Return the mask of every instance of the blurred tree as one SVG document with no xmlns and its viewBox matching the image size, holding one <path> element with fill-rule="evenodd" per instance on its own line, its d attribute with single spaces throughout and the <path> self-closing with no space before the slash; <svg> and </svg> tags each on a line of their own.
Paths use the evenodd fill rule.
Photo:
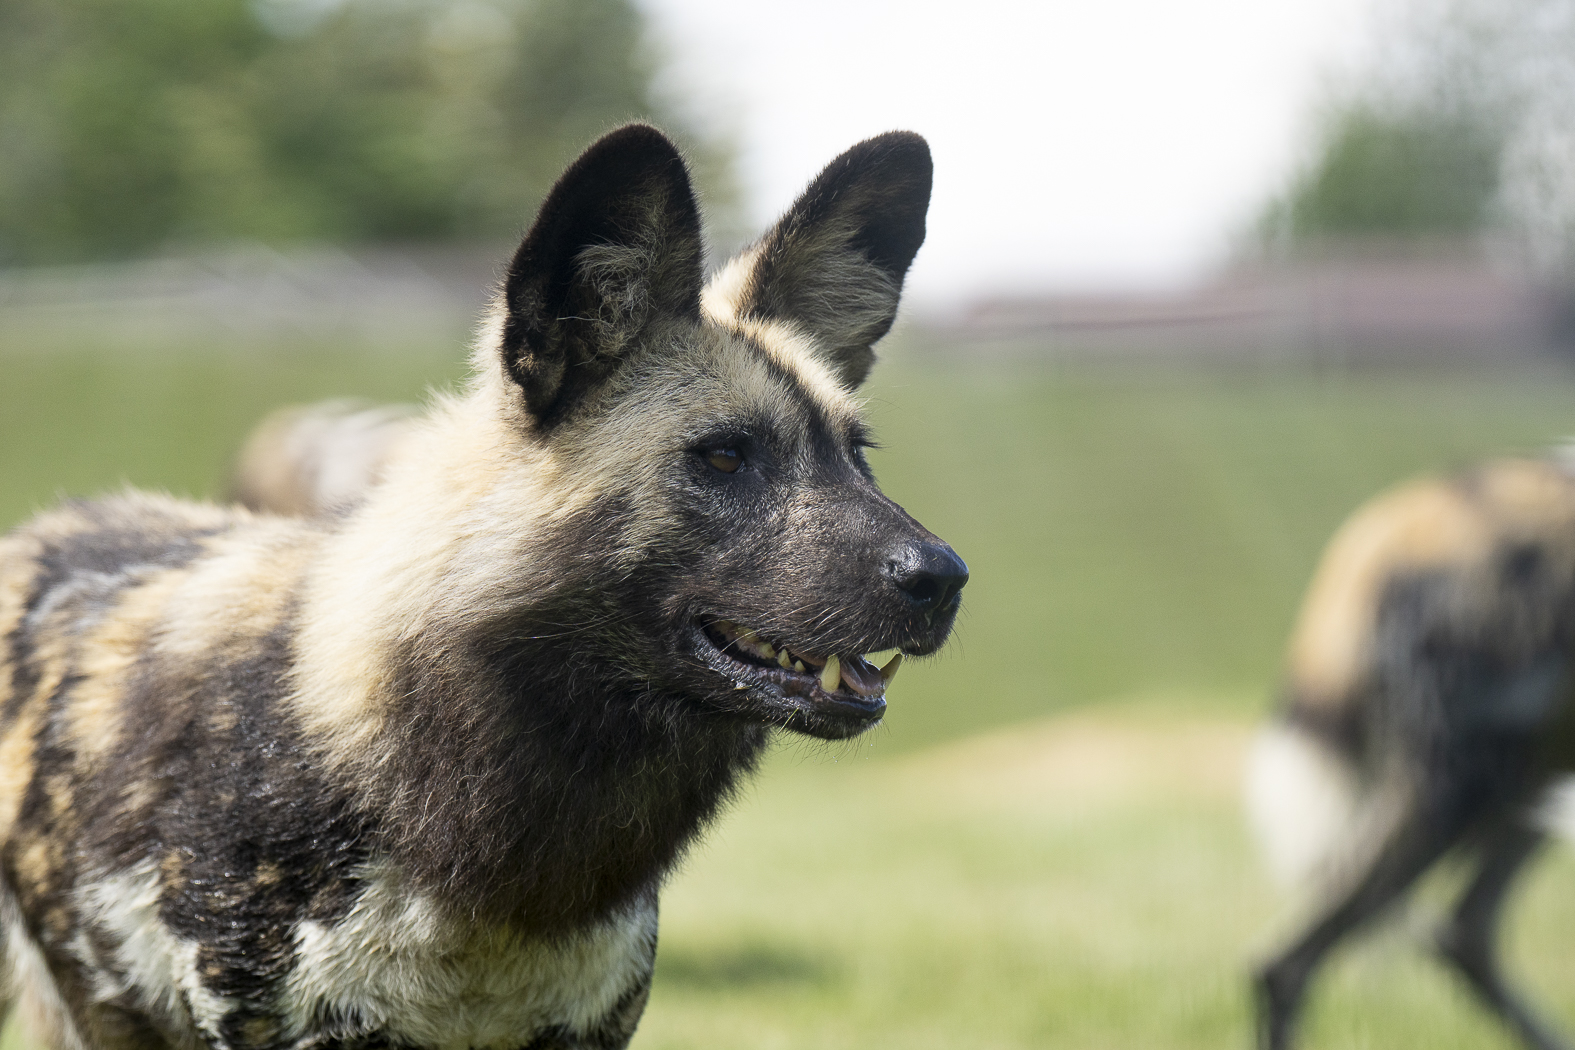
<svg viewBox="0 0 1575 1050">
<path fill-rule="evenodd" d="M 1566 269 L 1575 253 L 1575 79 L 1575 0 L 1411 0 L 1389 8 L 1390 20 L 1379 26 L 1369 64 L 1343 81 L 1326 105 L 1313 152 L 1285 189 L 1262 210 L 1256 230 L 1258 245 L 1282 250 L 1325 239 L 1467 236 L 1492 230 L 1513 237 L 1547 270 Z"/>
<path fill-rule="evenodd" d="M 1313 162 L 1296 176 L 1288 192 L 1268 205 L 1261 224 L 1267 237 L 1290 242 L 1367 236 L 1406 237 L 1479 232 L 1489 221 L 1499 182 L 1501 133 L 1472 115 L 1422 111 L 1390 112 L 1360 101 L 1333 112 L 1325 129 L 1322 145 Z"/>
<path fill-rule="evenodd" d="M 0 263 L 40 263 L 126 256 L 167 246 L 244 238 L 276 243 L 302 239 L 379 240 L 498 237 L 516 234 L 561 168 L 595 135 L 628 119 L 652 119 L 676 134 L 692 154 L 709 211 L 726 225 L 737 215 L 728 145 L 688 129 L 651 92 L 657 67 L 642 15 L 626 0 L 0 0 Z"/>
</svg>

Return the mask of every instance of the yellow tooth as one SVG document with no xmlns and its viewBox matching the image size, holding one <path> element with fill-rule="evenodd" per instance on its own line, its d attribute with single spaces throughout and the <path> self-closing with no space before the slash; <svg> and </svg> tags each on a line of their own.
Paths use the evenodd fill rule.
<svg viewBox="0 0 1575 1050">
<path fill-rule="evenodd" d="M 761 655 L 768 659 L 774 658 L 777 654 L 775 648 L 768 642 L 761 641 L 760 644 Z"/>
<path fill-rule="evenodd" d="M 780 666 L 785 669 L 791 669 L 793 662 L 792 658 L 788 650 L 784 648 L 777 655 L 777 659 Z"/>
<path fill-rule="evenodd" d="M 897 652 L 887 664 L 882 667 L 880 672 L 883 683 L 889 683 L 895 676 L 902 662 L 903 656 L 901 652 Z"/>
<path fill-rule="evenodd" d="M 757 641 L 759 638 L 758 634 L 754 630 L 747 628 L 738 628 L 737 637 L 746 642 L 752 643 Z"/>
<path fill-rule="evenodd" d="M 834 692 L 840 687 L 841 681 L 840 659 L 833 654 L 827 660 L 820 678 L 820 684 L 827 693 Z"/>
<path fill-rule="evenodd" d="M 806 671 L 805 664 L 800 660 L 795 660 L 793 664 L 793 669 L 796 671 L 801 673 Z"/>
</svg>

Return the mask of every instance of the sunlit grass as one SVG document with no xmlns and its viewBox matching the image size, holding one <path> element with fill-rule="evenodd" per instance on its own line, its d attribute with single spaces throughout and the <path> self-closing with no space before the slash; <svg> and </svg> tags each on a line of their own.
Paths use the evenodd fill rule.
<svg viewBox="0 0 1575 1050">
<path fill-rule="evenodd" d="M 794 1048 L 1121 1048 L 1209 1050 L 1250 1045 L 1246 968 L 1278 927 L 1276 896 L 1262 877 L 1240 819 L 1235 788 L 1248 722 L 1209 714 L 1217 702 L 1155 695 L 888 760 L 782 754 L 663 895 L 662 945 L 652 1003 L 635 1045 L 640 1050 Z M 1421 916 L 1392 924 L 1340 954 L 1315 989 L 1306 1028 L 1308 1050 L 1478 1048 L 1514 1046 L 1418 944 Z M 1566 947 L 1575 936 L 1574 861 L 1561 852 L 1534 871 L 1530 893 L 1513 911 L 1508 946 L 1515 968 L 1560 1017 L 1575 1022 L 1575 961 Z"/>
</svg>

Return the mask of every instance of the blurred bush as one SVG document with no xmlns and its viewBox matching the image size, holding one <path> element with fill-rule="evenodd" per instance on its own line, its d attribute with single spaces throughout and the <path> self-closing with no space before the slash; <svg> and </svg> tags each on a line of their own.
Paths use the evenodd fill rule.
<svg viewBox="0 0 1575 1050">
<path fill-rule="evenodd" d="M 1288 194 L 1272 202 L 1263 220 L 1264 232 L 1273 240 L 1296 243 L 1317 239 L 1379 235 L 1400 237 L 1477 233 L 1487 225 L 1499 178 L 1499 137 L 1492 128 L 1466 112 L 1392 111 L 1369 100 L 1357 100 L 1330 115 L 1317 159 L 1302 172 Z"/>
<path fill-rule="evenodd" d="M 1492 233 L 1546 273 L 1567 273 L 1575 253 L 1575 3 L 1570 0 L 1414 0 L 1386 9 L 1389 17 L 1379 24 L 1368 61 L 1330 84 L 1310 157 L 1261 213 L 1256 229 L 1258 246 L 1274 250 L 1292 249 L 1320 240 L 1461 238 Z"/>
<path fill-rule="evenodd" d="M 627 119 L 654 119 L 686 142 L 712 215 L 726 225 L 735 199 L 727 144 L 689 130 L 652 87 L 658 66 L 640 10 L 625 0 L 0 0 L 0 264 L 54 263 L 130 256 L 174 245 L 245 239 L 277 244 L 297 240 L 384 241 L 497 238 L 516 234 L 564 164 L 595 135 Z"/>
</svg>

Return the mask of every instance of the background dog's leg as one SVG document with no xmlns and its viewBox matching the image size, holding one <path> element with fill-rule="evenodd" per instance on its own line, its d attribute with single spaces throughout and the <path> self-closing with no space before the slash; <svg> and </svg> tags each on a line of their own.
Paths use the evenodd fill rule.
<svg viewBox="0 0 1575 1050">
<path fill-rule="evenodd" d="M 1546 838 L 1544 833 L 1517 820 L 1491 834 L 1482 845 L 1480 867 L 1437 936 L 1438 950 L 1464 977 L 1479 997 L 1531 1046 L 1540 1050 L 1563 1050 L 1567 1047 L 1508 985 L 1500 966 L 1497 935 L 1502 906 L 1515 879 Z"/>
<path fill-rule="evenodd" d="M 1369 862 L 1355 866 L 1343 892 L 1335 893 L 1317 919 L 1288 948 L 1258 971 L 1256 981 L 1258 1045 L 1262 1050 L 1284 1050 L 1291 1045 L 1292 1028 L 1308 982 L 1326 953 L 1342 938 L 1399 898 L 1455 841 L 1461 829 L 1458 819 L 1442 819 L 1437 806 L 1412 811 L 1396 821 L 1387 835 L 1382 836 Z"/>
</svg>

